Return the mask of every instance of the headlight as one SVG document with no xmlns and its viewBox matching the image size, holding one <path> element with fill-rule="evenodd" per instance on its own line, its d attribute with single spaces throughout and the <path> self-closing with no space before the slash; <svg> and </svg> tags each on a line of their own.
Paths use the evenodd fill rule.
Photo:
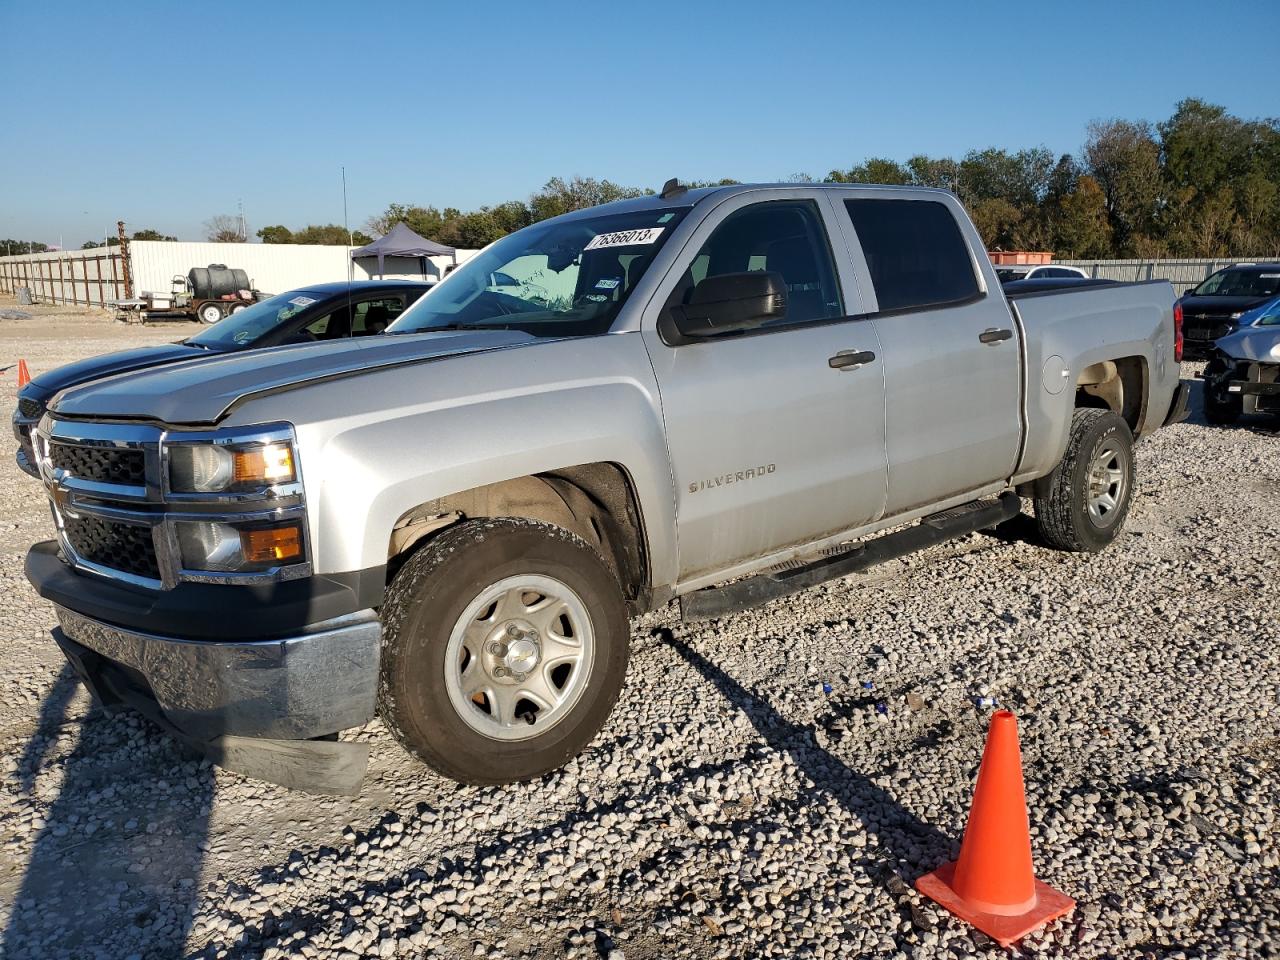
<svg viewBox="0 0 1280 960">
<path fill-rule="evenodd" d="M 1243 315 L 1243 311 L 1239 312 L 1235 312 L 1230 315 L 1230 318 L 1233 320 L 1239 319 Z"/>
<path fill-rule="evenodd" d="M 1274 359 L 1280 360 L 1280 343 L 1276 343 L 1278 344 L 1273 345 L 1270 351 L 1270 356 Z"/>
<path fill-rule="evenodd" d="M 225 492 L 293 482 L 297 476 L 292 446 L 287 441 L 240 445 L 180 443 L 170 446 L 170 488 L 177 492 L 200 493 Z"/>
<path fill-rule="evenodd" d="M 299 563 L 304 560 L 303 535 L 300 521 L 293 520 L 285 523 L 271 524 L 257 524 L 238 526 L 222 522 L 178 522 L 177 529 L 183 569 L 195 571 L 230 572 L 254 572 Z"/>
</svg>

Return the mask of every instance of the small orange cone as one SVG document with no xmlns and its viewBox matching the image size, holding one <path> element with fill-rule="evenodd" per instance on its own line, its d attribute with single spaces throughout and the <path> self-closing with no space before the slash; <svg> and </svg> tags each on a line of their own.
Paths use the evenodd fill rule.
<svg viewBox="0 0 1280 960">
<path fill-rule="evenodd" d="M 19 390 L 32 380 L 25 359 L 20 359 L 18 364 L 17 387 Z"/>
<path fill-rule="evenodd" d="M 1034 878 L 1028 815 L 1025 798 L 1016 719 L 1011 711 L 1002 710 L 993 714 L 958 860 L 917 879 L 917 890 L 1006 947 L 1038 928 L 1072 911 L 1076 901 Z"/>
</svg>

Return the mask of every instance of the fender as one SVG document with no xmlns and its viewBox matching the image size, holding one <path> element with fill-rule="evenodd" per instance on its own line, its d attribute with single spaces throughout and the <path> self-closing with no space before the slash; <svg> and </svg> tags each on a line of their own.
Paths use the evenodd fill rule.
<svg viewBox="0 0 1280 960">
<path fill-rule="evenodd" d="M 1052 471 L 1065 452 L 1075 401 L 1076 384 L 1082 372 L 1092 364 L 1129 357 L 1139 357 L 1146 367 L 1146 411 L 1167 411 L 1179 382 L 1180 368 L 1173 358 L 1172 291 L 1166 280 L 1140 284 L 1107 286 L 1072 292 L 1070 296 L 1033 296 L 1012 298 L 1010 303 L 1026 329 L 1026 447 L 1012 482 L 1019 483 L 1045 476 Z M 1161 426 L 1158 416 L 1139 425 L 1138 435 Z"/>
<path fill-rule="evenodd" d="M 656 382 L 639 334 L 618 334 L 538 343 L 522 347 L 367 373 L 350 381 L 351 389 L 337 390 L 331 385 L 302 386 L 281 397 L 266 396 L 248 401 L 235 410 L 227 424 L 288 420 L 296 427 L 316 573 L 362 570 L 386 564 L 394 524 L 407 511 L 445 496 L 519 477 L 594 462 L 614 462 L 628 472 L 640 507 L 653 588 L 675 582 L 676 556 L 673 480 L 663 430 Z"/>
</svg>

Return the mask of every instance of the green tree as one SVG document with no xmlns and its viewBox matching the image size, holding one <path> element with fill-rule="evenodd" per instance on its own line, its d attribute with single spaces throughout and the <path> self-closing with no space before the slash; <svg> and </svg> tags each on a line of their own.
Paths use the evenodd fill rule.
<svg viewBox="0 0 1280 960">
<path fill-rule="evenodd" d="M 979 200 L 970 207 L 969 213 L 984 243 L 989 250 L 1004 249 L 1016 249 L 1020 247 L 1017 238 L 1017 232 L 1022 219 L 1022 213 L 1015 205 L 1000 197 L 990 197 Z"/>
<path fill-rule="evenodd" d="M 133 232 L 131 239 L 135 240 L 172 241 L 178 240 L 176 236 L 163 234 L 153 229 L 144 229 Z"/>
<path fill-rule="evenodd" d="M 259 229 L 256 234 L 264 244 L 281 244 L 294 242 L 292 231 L 288 228 L 282 225 L 270 225 Z"/>
<path fill-rule="evenodd" d="M 1092 176 L 1083 175 L 1078 178 L 1075 190 L 1059 199 L 1060 214 L 1055 223 L 1054 251 L 1070 259 L 1090 259 L 1107 257 L 1111 251 L 1112 230 L 1108 214 L 1106 196 L 1100 185 Z"/>
<path fill-rule="evenodd" d="M 1109 120 L 1090 122 L 1083 154 L 1086 169 L 1103 191 L 1116 254 L 1133 256 L 1137 246 L 1148 243 L 1159 235 L 1158 218 L 1165 202 L 1166 186 L 1160 163 L 1160 149 L 1149 124 L 1144 121 Z"/>
<path fill-rule="evenodd" d="M 372 237 L 360 231 L 354 231 L 349 235 L 347 229 L 338 224 L 325 224 L 323 225 L 309 225 L 293 233 L 290 242 L 298 244 L 337 245 L 347 245 L 349 241 L 356 246 L 362 246 L 372 241 Z"/>
<path fill-rule="evenodd" d="M 846 170 L 832 170 L 827 175 L 826 182 L 843 183 L 863 183 L 901 185 L 908 185 L 914 183 L 911 171 L 896 161 L 881 157 L 872 157 Z"/>
<path fill-rule="evenodd" d="M 43 243 L 32 241 L 25 241 L 13 239 L 0 240 L 0 256 L 21 255 L 25 254 L 47 252 L 49 247 Z"/>
<path fill-rule="evenodd" d="M 618 200 L 645 196 L 645 191 L 638 188 L 624 187 L 607 180 L 600 180 L 575 176 L 567 181 L 555 176 L 529 198 L 528 205 L 534 222 L 593 206 Z"/>
</svg>

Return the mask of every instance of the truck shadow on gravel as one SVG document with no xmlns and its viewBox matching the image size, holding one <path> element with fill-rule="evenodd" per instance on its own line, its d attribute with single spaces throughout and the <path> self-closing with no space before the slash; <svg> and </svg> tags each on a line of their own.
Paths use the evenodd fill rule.
<svg viewBox="0 0 1280 960">
<path fill-rule="evenodd" d="M 851 844 L 841 868 L 851 874 L 862 872 L 894 899 L 902 919 L 928 925 L 912 908 L 911 880 L 954 855 L 955 840 L 919 819 L 872 779 L 852 769 L 818 743 L 813 727 L 793 723 L 668 628 L 658 628 L 653 639 L 670 647 L 750 720 L 764 742 L 748 746 L 744 754 L 685 768 L 663 783 L 654 778 L 642 784 L 645 799 L 682 796 L 700 778 L 731 771 L 764 759 L 766 748 L 788 755 L 812 785 L 798 784 L 794 796 L 770 797 L 767 810 L 758 808 L 728 822 L 735 832 L 753 832 L 785 818 L 790 821 L 823 817 L 815 808 L 834 801 L 858 819 L 871 842 L 861 847 Z M 193 950 L 192 957 L 213 957 L 226 947 L 229 958 L 258 957 L 271 942 L 289 940 L 289 951 L 328 932 L 332 941 L 340 940 L 360 923 L 349 912 L 372 895 L 431 890 L 466 879 L 480 883 L 489 860 L 514 861 L 543 842 L 610 814 L 626 814 L 636 794 L 626 789 L 613 801 L 587 803 L 553 822 L 477 845 L 464 860 L 441 859 L 426 869 L 414 867 L 380 881 L 366 881 L 347 891 L 320 894 L 266 919 L 230 911 L 225 916 L 244 931 L 237 944 L 211 943 Z M 289 883 L 304 870 L 322 876 L 328 868 L 359 873 L 359 846 L 380 847 L 412 837 L 424 824 L 446 813 L 419 802 L 415 814 L 385 813 L 378 822 L 341 845 L 292 852 L 286 862 L 259 870 L 247 887 Z M 640 886 L 643 873 L 679 851 L 656 850 L 650 859 L 605 878 L 590 871 L 581 882 L 604 879 L 612 886 Z M 450 914 L 446 908 L 432 916 L 428 909 L 411 920 L 385 924 L 382 936 L 408 937 L 423 929 L 434 932 Z M 485 921 L 494 936 L 506 926 L 495 913 Z M 603 930 L 598 930 L 596 949 L 603 955 L 611 945 Z M 656 909 L 652 921 L 680 910 L 680 903 Z M 809 893 L 799 890 L 794 896 L 803 900 Z M 468 936 L 484 939 L 483 929 Z"/>
<path fill-rule="evenodd" d="M 865 775 L 853 769 L 818 743 L 813 727 L 792 722 L 673 632 L 663 627 L 664 641 L 697 671 L 752 723 L 758 733 L 774 749 L 789 756 L 814 785 L 801 790 L 813 799 L 824 794 L 837 800 L 846 811 L 859 819 L 867 833 L 876 839 L 885 855 L 878 863 L 881 880 L 894 875 L 911 881 L 951 856 L 953 840 L 935 827 L 917 818 L 886 790 Z M 891 893 L 899 885 L 890 881 Z"/>
<path fill-rule="evenodd" d="M 22 793 L 13 800 L 21 814 L 30 811 L 42 818 L 0 941 L 0 955 L 6 958 L 67 957 L 125 957 L 136 953 L 159 960 L 182 955 L 192 919 L 191 905 L 200 881 L 213 795 L 213 767 L 193 758 L 179 745 L 132 711 L 108 718 L 97 705 L 79 721 L 67 717 L 78 683 L 67 666 L 54 684 L 41 707 L 38 732 L 24 751 L 15 780 Z M 55 740 L 60 729 L 77 725 L 75 746 L 62 759 Z M 47 785 L 61 766 L 63 779 L 56 787 Z"/>
</svg>

